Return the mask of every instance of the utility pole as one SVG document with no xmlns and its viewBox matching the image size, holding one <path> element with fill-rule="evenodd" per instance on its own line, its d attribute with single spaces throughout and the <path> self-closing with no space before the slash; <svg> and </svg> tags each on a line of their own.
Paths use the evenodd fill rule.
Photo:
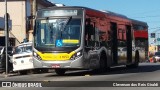
<svg viewBox="0 0 160 90">
<path fill-rule="evenodd" d="M 5 44 L 6 58 L 6 76 L 8 73 L 8 35 L 9 37 L 8 32 L 8 20 L 7 7 L 7 0 L 5 0 Z"/>
<path fill-rule="evenodd" d="M 37 0 L 33 0 L 33 4 L 32 9 L 33 16 L 37 15 L 36 14 L 37 8 Z M 33 18 L 33 30 L 34 28 L 34 24 L 35 20 Z"/>
<path fill-rule="evenodd" d="M 37 14 L 36 13 L 37 7 L 37 3 L 36 5 L 37 1 L 38 0 L 33 0 L 33 15 Z"/>
<path fill-rule="evenodd" d="M 158 33 L 158 38 L 159 40 L 160 38 L 160 33 Z M 158 45 L 156 46 L 158 46 L 160 41 L 158 40 L 156 41 L 158 41 Z"/>
</svg>

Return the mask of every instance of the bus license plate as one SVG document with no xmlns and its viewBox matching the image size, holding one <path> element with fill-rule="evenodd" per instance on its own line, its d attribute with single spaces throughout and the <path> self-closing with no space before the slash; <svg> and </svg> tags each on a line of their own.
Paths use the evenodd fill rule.
<svg viewBox="0 0 160 90">
<path fill-rule="evenodd" d="M 60 64 L 52 64 L 51 67 L 54 68 L 60 68 Z"/>
</svg>

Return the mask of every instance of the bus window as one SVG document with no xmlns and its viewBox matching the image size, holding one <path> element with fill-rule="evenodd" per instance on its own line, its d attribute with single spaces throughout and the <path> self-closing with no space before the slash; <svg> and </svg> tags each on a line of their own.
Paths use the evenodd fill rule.
<svg viewBox="0 0 160 90">
<path fill-rule="evenodd" d="M 85 41 L 86 41 L 85 45 L 88 46 L 93 46 L 94 44 L 93 43 L 95 34 L 94 33 L 94 28 L 91 22 L 91 19 L 86 19 L 85 32 Z"/>
</svg>

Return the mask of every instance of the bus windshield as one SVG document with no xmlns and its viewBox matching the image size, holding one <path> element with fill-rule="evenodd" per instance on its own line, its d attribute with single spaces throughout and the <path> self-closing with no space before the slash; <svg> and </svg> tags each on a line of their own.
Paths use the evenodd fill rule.
<svg viewBox="0 0 160 90">
<path fill-rule="evenodd" d="M 37 19 L 36 22 L 35 39 L 34 37 L 35 40 L 34 45 L 38 47 L 72 47 L 79 46 L 80 44 L 81 27 L 81 19 L 67 18 L 50 18 L 52 19 L 48 18 L 50 19 Z"/>
<path fill-rule="evenodd" d="M 31 45 L 27 46 L 29 45 L 20 45 L 22 46 L 17 46 L 15 49 L 15 54 L 30 53 L 32 53 L 32 46 Z"/>
</svg>

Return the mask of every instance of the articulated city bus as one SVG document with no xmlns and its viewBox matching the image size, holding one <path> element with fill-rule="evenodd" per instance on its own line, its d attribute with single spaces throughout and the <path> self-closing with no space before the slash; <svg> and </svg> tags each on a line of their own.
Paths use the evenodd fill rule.
<svg viewBox="0 0 160 90">
<path fill-rule="evenodd" d="M 67 70 L 74 69 L 98 69 L 99 71 L 103 71 L 110 67 L 120 65 L 125 65 L 128 67 L 138 67 L 140 60 L 141 55 L 146 55 L 145 53 L 140 55 L 141 48 L 147 51 L 146 46 L 140 47 L 136 46 L 136 41 L 140 39 L 135 37 L 136 29 L 133 29 L 134 23 L 133 25 L 134 20 L 130 19 L 126 16 L 115 13 L 108 11 L 100 11 L 84 7 L 52 7 L 50 8 L 38 10 L 35 21 L 33 49 L 34 66 L 37 68 L 53 68 L 58 75 L 64 75 Z M 148 40 L 148 38 L 145 38 L 146 43 Z M 138 25 L 142 25 L 141 24 L 134 22 Z M 147 33 L 147 28 L 145 32 Z M 143 35 L 143 33 L 139 33 L 142 35 Z M 146 27 L 148 27 L 147 25 L 146 23 Z"/>
</svg>

